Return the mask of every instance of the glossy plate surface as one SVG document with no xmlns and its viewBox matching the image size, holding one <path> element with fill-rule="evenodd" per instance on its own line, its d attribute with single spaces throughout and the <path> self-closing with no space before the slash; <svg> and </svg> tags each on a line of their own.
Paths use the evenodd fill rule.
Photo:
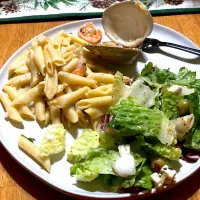
<svg viewBox="0 0 200 200">
<path fill-rule="evenodd" d="M 39 178 L 57 189 L 74 195 L 97 198 L 125 198 L 130 197 L 130 194 L 124 194 L 110 193 L 105 191 L 97 184 L 76 184 L 76 180 L 70 176 L 70 168 L 71 164 L 67 162 L 65 153 L 53 158 L 52 166 L 50 174 L 43 170 L 32 160 L 22 152 L 19 149 L 17 143 L 18 136 L 21 132 L 28 137 L 36 138 L 36 144 L 40 145 L 40 144 L 44 131 L 36 122 L 32 121 L 25 122 L 23 127 L 16 127 L 4 119 L 5 113 L 1 105 L 0 107 L 0 141 L 10 154 L 24 167 Z M 161 47 L 158 52 L 144 53 L 140 54 L 131 67 L 129 66 L 123 68 L 123 72 L 129 75 L 135 71 L 139 72 L 143 68 L 145 63 L 149 60 L 156 64 L 162 68 L 169 68 L 176 73 L 180 67 L 184 66 L 192 70 L 197 72 L 197 76 L 200 77 L 200 59 L 196 56 L 185 52 L 165 47 Z M 193 48 L 198 48 L 197 46 L 184 36 L 170 29 L 160 25 L 155 24 L 150 38 L 156 38 L 162 41 L 166 41 L 183 45 Z M 70 32 L 77 36 L 77 31 L 80 26 L 89 21 L 91 21 L 99 28 L 103 31 L 101 23 L 101 19 L 90 19 L 62 25 L 49 30 L 43 33 L 45 36 L 52 36 L 62 29 L 67 32 Z M 188 164 L 181 160 L 179 166 L 175 163 L 175 167 L 180 168 L 176 178 L 177 182 L 180 182 L 197 170 L 200 166 L 200 160 L 194 164 Z M 6 63 L 0 71 L 0 90 L 8 77 L 8 67 L 18 55 L 30 46 L 33 39 L 20 48 Z M 80 134 L 80 130 L 78 131 L 74 129 L 67 133 L 66 138 L 66 145 L 68 151 L 75 138 Z M 108 39 L 104 34 L 103 40 L 107 41 Z"/>
</svg>

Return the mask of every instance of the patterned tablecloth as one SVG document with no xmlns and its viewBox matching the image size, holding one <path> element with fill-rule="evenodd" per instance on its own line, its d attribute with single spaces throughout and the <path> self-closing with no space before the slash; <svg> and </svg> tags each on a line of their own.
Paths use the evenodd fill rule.
<svg viewBox="0 0 200 200">
<path fill-rule="evenodd" d="M 112 4 L 122 2 L 128 0 L 0 0 L 0 22 L 9 22 L 18 21 L 33 20 L 56 19 L 70 17 L 100 17 L 103 11 Z M 194 13 L 200 12 L 200 0 L 141 0 L 150 10 L 153 15 L 169 14 L 180 13 Z"/>
</svg>

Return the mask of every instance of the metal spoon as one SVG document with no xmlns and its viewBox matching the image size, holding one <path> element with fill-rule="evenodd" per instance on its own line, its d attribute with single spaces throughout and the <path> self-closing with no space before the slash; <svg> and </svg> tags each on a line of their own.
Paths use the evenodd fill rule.
<svg viewBox="0 0 200 200">
<path fill-rule="evenodd" d="M 200 50 L 187 47 L 180 45 L 167 42 L 163 42 L 156 39 L 150 38 L 146 38 L 143 43 L 141 49 L 145 52 L 152 48 L 156 47 L 163 46 L 169 47 L 177 49 L 184 51 L 200 56 Z"/>
</svg>

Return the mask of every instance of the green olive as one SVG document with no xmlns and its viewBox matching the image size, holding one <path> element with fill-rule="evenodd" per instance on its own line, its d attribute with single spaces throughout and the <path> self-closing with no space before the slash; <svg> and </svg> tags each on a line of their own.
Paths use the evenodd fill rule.
<svg viewBox="0 0 200 200">
<path fill-rule="evenodd" d="M 182 101 L 181 99 L 177 105 L 177 111 L 181 114 L 185 114 L 189 113 L 189 103 L 187 99 L 182 99 Z"/>
<path fill-rule="evenodd" d="M 161 168 L 160 169 L 165 165 L 167 164 L 166 160 L 160 157 L 159 158 L 155 158 L 151 163 L 151 166 L 154 170 L 155 165 L 157 165 Z"/>
<path fill-rule="evenodd" d="M 162 87 L 161 90 L 162 95 L 163 94 L 168 91 L 167 88 L 168 87 Z"/>
</svg>

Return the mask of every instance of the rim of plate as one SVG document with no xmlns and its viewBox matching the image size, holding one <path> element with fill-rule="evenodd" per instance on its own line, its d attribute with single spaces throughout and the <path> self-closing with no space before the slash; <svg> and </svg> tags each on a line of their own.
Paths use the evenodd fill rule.
<svg viewBox="0 0 200 200">
<path fill-rule="evenodd" d="M 140 195 L 133 195 L 129 193 L 121 194 L 118 193 L 109 195 L 105 194 L 100 194 L 102 195 L 97 194 L 87 193 L 80 193 L 76 191 L 71 191 L 62 189 L 60 186 L 52 182 L 50 182 L 43 177 L 40 173 L 36 171 L 32 171 L 30 167 L 27 163 L 22 163 L 20 159 L 20 156 L 16 157 L 13 155 L 14 151 L 13 151 L 7 147 L 7 143 L 3 139 L 1 136 L 1 128 L 0 130 L 0 141 L 3 146 L 11 156 L 16 161 L 25 169 L 40 180 L 58 191 L 73 197 L 80 198 L 89 199 L 87 198 L 98 199 L 131 199 L 138 199 L 149 196 L 169 190 L 174 187 L 176 186 L 188 178 L 193 174 L 199 169 L 200 169 L 200 160 L 197 161 L 197 165 L 192 167 L 192 171 L 191 169 L 190 172 L 184 174 L 182 178 L 179 181 L 172 185 L 160 191 L 152 193 L 151 192 L 142 194 Z M 17 56 L 17 54 L 23 50 L 27 49 L 28 46 L 30 46 L 31 42 L 36 39 L 39 35 L 44 34 L 49 34 L 54 33 L 59 30 L 63 29 L 68 26 L 75 26 L 79 24 L 79 23 L 91 21 L 95 23 L 96 22 L 98 22 L 102 20 L 102 18 L 93 18 L 95 19 L 90 19 L 80 20 L 73 22 L 62 24 L 58 26 L 54 27 L 43 32 L 33 38 L 20 47 L 6 62 L 0 70 L 0 78 L 4 72 L 7 68 L 9 63 Z M 172 29 L 160 24 L 154 23 L 154 27 L 158 27 L 163 29 L 164 31 L 168 31 L 172 32 L 179 37 L 186 41 L 194 48 L 200 48 L 188 38 L 182 34 Z"/>
</svg>

